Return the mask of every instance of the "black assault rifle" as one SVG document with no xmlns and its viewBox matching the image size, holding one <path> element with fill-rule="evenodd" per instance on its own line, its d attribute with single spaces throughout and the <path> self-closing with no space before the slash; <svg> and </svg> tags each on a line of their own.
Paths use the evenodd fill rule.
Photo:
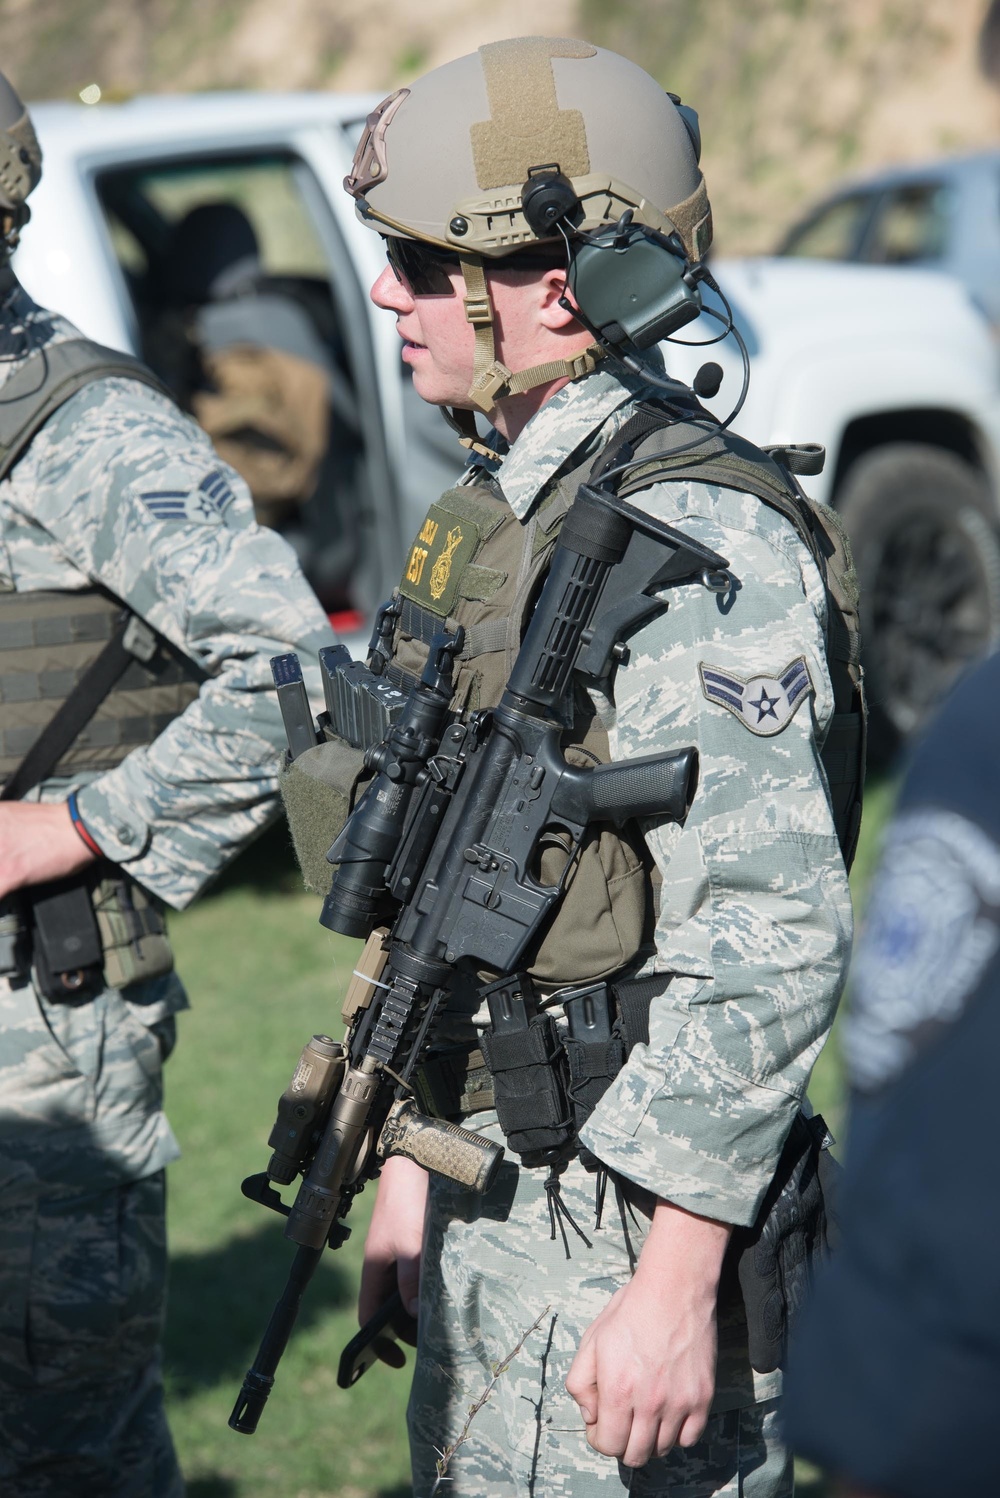
<svg viewBox="0 0 1000 1498">
<path fill-rule="evenodd" d="M 356 1195 L 387 1155 L 401 1153 L 478 1191 L 489 1187 L 503 1152 L 486 1138 L 417 1112 L 408 1086 L 457 971 L 513 974 L 554 910 L 589 826 L 596 821 L 621 826 L 632 817 L 683 819 L 694 792 L 697 756 L 692 748 L 584 771 L 567 763 L 560 746 L 574 673 L 599 682 L 627 655 L 627 632 L 665 607 L 660 590 L 702 575 L 716 589 L 726 560 L 605 491 L 582 485 L 565 519 L 545 582 L 500 705 L 463 723 L 451 720 L 452 664 L 463 643 L 461 632 L 435 636 L 425 670 L 380 744 L 369 751 L 366 763 L 375 774 L 328 856 L 338 867 L 322 911 L 321 923 L 343 934 L 369 938 L 382 923 L 389 927 L 385 963 L 353 1015 L 346 1045 L 318 1036 L 305 1048 L 269 1141 L 275 1152 L 266 1173 L 243 1182 L 244 1194 L 286 1215 L 285 1235 L 298 1246 L 291 1273 L 228 1423 L 239 1432 L 255 1431 L 305 1288 L 326 1247 L 339 1248 L 350 1232 L 343 1222 Z M 294 656 L 272 662 L 293 747 L 317 742 Z M 572 855 L 558 884 L 544 885 L 533 874 L 544 833 L 557 828 Z M 290 1184 L 300 1172 L 305 1177 L 290 1208 L 270 1183 Z"/>
</svg>

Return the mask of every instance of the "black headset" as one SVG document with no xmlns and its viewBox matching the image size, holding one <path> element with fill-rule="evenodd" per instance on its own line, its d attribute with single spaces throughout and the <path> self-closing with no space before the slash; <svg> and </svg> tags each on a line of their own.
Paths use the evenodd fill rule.
<svg viewBox="0 0 1000 1498">
<path fill-rule="evenodd" d="M 604 344 L 615 349 L 623 345 L 644 349 L 668 337 L 696 318 L 703 308 L 696 282 L 677 235 L 666 236 L 633 221 L 633 210 L 626 210 L 613 227 L 586 234 L 579 229 L 585 211 L 571 183 L 555 163 L 532 168 L 521 194 L 522 210 L 529 226 L 539 238 L 550 238 L 557 232 L 566 240 L 569 252 L 568 283 L 587 327 Z"/>
<path fill-rule="evenodd" d="M 749 387 L 749 355 L 727 299 L 703 262 L 690 263 L 680 238 L 634 222 L 633 210 L 627 209 L 614 225 L 589 233 L 579 228 L 586 212 L 573 186 L 556 162 L 531 167 L 521 192 L 521 205 L 526 222 L 538 239 L 550 239 L 558 232 L 565 244 L 567 256 L 567 284 L 576 305 L 564 295 L 560 302 L 617 359 L 650 383 L 676 392 L 676 383 L 665 380 L 635 353 L 668 339 L 703 313 L 723 323 L 723 331 L 707 345 L 733 334 L 740 348 L 743 364 L 743 382 L 739 400 L 723 422 L 708 418 L 714 430 L 727 428 L 743 407 Z M 693 382 L 696 393 L 710 400 L 719 390 L 723 372 L 715 363 L 700 367 Z M 698 156 L 701 147 L 696 115 L 672 95 Z M 698 286 L 703 280 L 723 302 L 725 315 L 704 304 Z"/>
</svg>

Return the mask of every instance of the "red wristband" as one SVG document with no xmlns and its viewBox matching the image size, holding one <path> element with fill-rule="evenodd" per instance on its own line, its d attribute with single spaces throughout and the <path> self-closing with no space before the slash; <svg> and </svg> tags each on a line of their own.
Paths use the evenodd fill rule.
<svg viewBox="0 0 1000 1498">
<path fill-rule="evenodd" d="M 104 857 L 103 851 L 93 837 L 80 817 L 77 805 L 77 796 L 74 790 L 66 801 L 73 827 L 90 852 L 100 859 Z"/>
</svg>

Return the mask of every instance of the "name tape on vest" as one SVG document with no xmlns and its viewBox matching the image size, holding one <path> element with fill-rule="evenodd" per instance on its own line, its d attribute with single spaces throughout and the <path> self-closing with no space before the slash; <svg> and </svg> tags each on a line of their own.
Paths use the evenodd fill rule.
<svg viewBox="0 0 1000 1498">
<path fill-rule="evenodd" d="M 400 590 L 403 595 L 443 618 L 451 615 L 456 600 L 462 575 L 479 547 L 480 530 L 469 518 L 461 517 L 433 504 L 408 555 Z"/>
</svg>

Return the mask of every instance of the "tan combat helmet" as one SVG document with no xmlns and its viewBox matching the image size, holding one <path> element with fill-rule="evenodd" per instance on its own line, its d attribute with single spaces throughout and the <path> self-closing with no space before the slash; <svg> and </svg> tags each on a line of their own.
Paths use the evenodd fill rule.
<svg viewBox="0 0 1000 1498">
<path fill-rule="evenodd" d="M 4 75 L 0 72 L 0 264 L 16 246 L 19 232 L 30 216 L 26 200 L 41 178 L 41 150 L 27 110 L 17 93 Z"/>
<path fill-rule="evenodd" d="M 559 232 L 537 233 L 524 216 L 521 191 L 542 171 L 562 173 L 580 201 L 573 228 L 584 233 L 615 223 L 630 209 L 633 222 L 679 238 L 690 261 L 702 260 L 711 243 L 711 213 L 699 161 L 697 117 L 638 66 L 619 55 L 578 40 L 528 36 L 489 44 L 437 69 L 388 97 L 369 115 L 345 189 L 356 199 L 361 219 L 383 234 L 411 238 L 458 253 L 466 284 L 466 314 L 476 331 L 476 361 L 470 401 L 486 412 L 501 398 L 566 375 L 576 379 L 592 369 L 600 350 L 515 373 L 496 360 L 490 299 L 483 266 L 542 243 L 558 249 Z"/>
</svg>

